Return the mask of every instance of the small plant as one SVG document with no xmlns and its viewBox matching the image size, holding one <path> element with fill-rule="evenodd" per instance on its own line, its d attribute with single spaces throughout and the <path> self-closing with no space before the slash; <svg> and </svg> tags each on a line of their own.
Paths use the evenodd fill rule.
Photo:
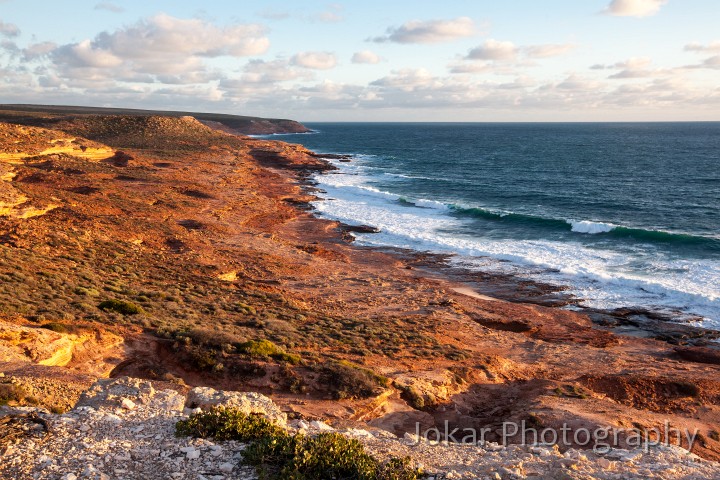
<svg viewBox="0 0 720 480">
<path fill-rule="evenodd" d="M 188 419 L 176 423 L 176 433 L 180 436 L 191 436 L 221 440 L 234 440 L 251 443 L 243 452 L 244 462 L 255 467 L 260 477 L 269 480 L 283 480 L 287 479 L 308 480 L 345 479 L 366 480 L 417 480 L 423 477 L 422 473 L 411 465 L 410 458 L 392 458 L 383 464 L 367 453 L 360 442 L 337 433 L 323 433 L 316 436 L 293 435 L 263 417 L 245 414 L 233 408 L 220 407 L 193 415 Z"/>
<path fill-rule="evenodd" d="M 2 383 L 0 386 L 0 406 L 7 405 L 13 403 L 19 403 L 26 399 L 29 393 L 21 386 L 11 383 Z"/>
<path fill-rule="evenodd" d="M 126 301 L 122 300 L 116 300 L 114 299 L 101 302 L 98 306 L 99 309 L 106 311 L 112 311 L 126 315 L 134 315 L 144 313 L 144 310 L 139 306 L 131 302 Z"/>
<path fill-rule="evenodd" d="M 415 387 L 411 386 L 397 386 L 401 391 L 401 398 L 405 400 L 411 407 L 418 410 L 422 410 L 433 405 L 427 405 L 425 398 Z"/>
<path fill-rule="evenodd" d="M 344 399 L 367 398 L 380 394 L 385 388 L 389 386 L 390 382 L 387 378 L 379 375 L 368 369 L 358 366 L 346 361 L 339 361 L 337 362 L 331 362 L 322 366 L 320 370 L 322 383 L 328 386 L 332 395 L 336 399 Z"/>
<path fill-rule="evenodd" d="M 54 322 L 51 322 L 41 325 L 41 328 L 47 329 L 57 333 L 68 333 L 68 327 L 65 325 L 60 323 Z"/>
<path fill-rule="evenodd" d="M 285 352 L 282 348 L 270 341 L 265 339 L 260 340 L 253 340 L 241 343 L 237 347 L 239 351 L 253 358 L 264 358 L 269 357 L 281 362 L 297 365 L 301 363 L 301 357 L 295 354 Z"/>
<path fill-rule="evenodd" d="M 562 387 L 558 387 L 554 389 L 554 392 L 557 396 L 564 397 L 583 399 L 587 399 L 588 395 L 582 388 L 576 385 L 565 385 Z"/>
<path fill-rule="evenodd" d="M 263 339 L 261 340 L 253 340 L 242 343 L 238 346 L 239 351 L 253 357 L 269 357 L 284 353 L 282 349 L 270 341 Z"/>
<path fill-rule="evenodd" d="M 80 287 L 76 287 L 74 291 L 75 294 L 79 295 L 95 297 L 100 296 L 100 292 L 96 289 L 92 288 Z"/>
<path fill-rule="evenodd" d="M 278 361 L 286 363 L 293 365 L 299 365 L 303 359 L 299 355 L 290 353 L 283 352 L 271 355 L 272 358 Z"/>
<path fill-rule="evenodd" d="M 283 429 L 260 415 L 248 415 L 234 408 L 218 407 L 191 416 L 186 420 L 179 421 L 176 425 L 176 435 L 181 436 L 191 436 L 201 438 L 212 438 L 218 440 L 235 440 L 244 442 L 255 441 L 267 436 L 276 436 L 286 433 Z"/>
</svg>

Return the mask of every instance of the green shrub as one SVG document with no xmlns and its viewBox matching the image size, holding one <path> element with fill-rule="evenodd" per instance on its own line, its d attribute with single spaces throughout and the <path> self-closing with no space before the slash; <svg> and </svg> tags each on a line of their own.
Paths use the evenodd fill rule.
<svg viewBox="0 0 720 480">
<path fill-rule="evenodd" d="M 358 366 L 346 361 L 340 361 L 336 362 L 331 362 L 322 366 L 320 370 L 320 377 L 321 383 L 327 385 L 330 390 L 331 395 L 336 399 L 344 399 L 367 398 L 378 395 L 390 384 L 389 380 L 385 377 L 379 375 L 368 369 Z"/>
<path fill-rule="evenodd" d="M 50 322 L 42 325 L 41 324 L 41 328 L 47 329 L 53 331 L 57 333 L 68 333 L 68 327 L 65 325 L 60 323 L 54 322 Z"/>
<path fill-rule="evenodd" d="M 290 353 L 282 352 L 283 353 L 278 353 L 271 355 L 272 358 L 278 361 L 291 364 L 292 365 L 299 365 L 303 359 L 299 355 Z"/>
<path fill-rule="evenodd" d="M 301 363 L 301 356 L 294 354 L 285 352 L 282 348 L 270 341 L 265 339 L 260 340 L 253 340 L 241 343 L 237 345 L 239 352 L 243 353 L 253 358 L 272 358 L 278 361 L 297 365 Z"/>
<path fill-rule="evenodd" d="M 415 387 L 411 386 L 399 386 L 401 393 L 401 398 L 405 400 L 412 408 L 419 410 L 423 410 L 427 406 L 429 407 L 431 405 L 426 405 L 426 402 L 424 397 Z"/>
<path fill-rule="evenodd" d="M 143 309 L 135 304 L 134 303 L 122 300 L 116 300 L 114 299 L 101 302 L 98 306 L 101 310 L 108 311 L 112 311 L 127 315 L 132 315 L 144 313 Z"/>
<path fill-rule="evenodd" d="M 100 292 L 96 289 L 92 288 L 80 287 L 76 287 L 74 291 L 77 295 L 91 296 L 94 297 L 100 296 Z"/>
<path fill-rule="evenodd" d="M 267 436 L 275 436 L 285 434 L 284 430 L 267 419 L 258 415 L 248 415 L 235 408 L 223 407 L 218 407 L 189 416 L 188 420 L 181 420 L 176 425 L 176 435 L 181 436 L 191 436 L 201 438 L 212 438 L 216 440 L 235 440 L 244 442 L 255 441 Z"/>
<path fill-rule="evenodd" d="M 255 467 L 260 477 L 269 480 L 325 480 L 329 479 L 378 480 L 416 480 L 424 477 L 419 470 L 411 467 L 409 459 L 392 458 L 383 464 L 368 454 L 360 442 L 337 433 L 323 433 L 316 436 L 293 435 L 262 417 L 244 414 L 236 409 L 220 407 L 193 415 L 188 419 L 176 423 L 176 434 L 183 436 L 191 436 L 221 440 L 234 440 L 251 443 L 243 452 L 244 462 Z"/>
<path fill-rule="evenodd" d="M 218 354 L 215 350 L 206 348 L 201 346 L 193 346 L 185 348 L 190 358 L 191 363 L 196 367 L 202 370 L 211 370 L 216 368 L 219 363 Z"/>
<path fill-rule="evenodd" d="M 253 340 L 242 343 L 238 346 L 239 351 L 253 357 L 269 357 L 284 353 L 282 349 L 270 341 L 263 339 L 261 340 Z"/>
</svg>

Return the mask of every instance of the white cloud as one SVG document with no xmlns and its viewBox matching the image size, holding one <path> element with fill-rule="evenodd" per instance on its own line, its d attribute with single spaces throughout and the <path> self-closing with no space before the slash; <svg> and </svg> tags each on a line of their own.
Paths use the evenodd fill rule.
<svg viewBox="0 0 720 480">
<path fill-rule="evenodd" d="M 652 68 L 652 60 L 647 57 L 633 57 L 625 61 L 616 63 L 612 65 L 602 66 L 594 66 L 614 70 L 619 70 L 618 72 L 609 76 L 608 79 L 630 79 L 654 77 L 670 74 L 673 71 L 666 69 L 662 69 Z"/>
<path fill-rule="evenodd" d="M 411 90 L 417 87 L 424 87 L 429 86 L 435 83 L 435 78 L 425 69 L 407 69 L 393 70 L 390 75 L 379 79 L 372 82 L 370 85 L 386 87 L 393 87 L 400 88 L 404 90 Z"/>
<path fill-rule="evenodd" d="M 470 50 L 466 57 L 467 59 L 474 60 L 496 60 L 503 61 L 514 60 L 518 54 L 518 49 L 512 42 L 489 39 L 479 46 Z"/>
<path fill-rule="evenodd" d="M 572 44 L 545 44 L 541 45 L 538 45 L 523 47 L 523 51 L 528 58 L 547 58 L 561 56 L 574 50 L 576 46 Z"/>
<path fill-rule="evenodd" d="M 20 35 L 20 29 L 14 24 L 10 23 L 6 23 L 0 20 L 0 36 L 11 37 L 15 37 Z"/>
<path fill-rule="evenodd" d="M 704 53 L 708 52 L 713 53 L 720 53 L 720 41 L 715 41 L 705 45 L 695 42 L 685 45 L 684 50 L 687 51 L 699 52 Z"/>
<path fill-rule="evenodd" d="M 104 10 L 109 11 L 115 13 L 121 13 L 125 11 L 125 8 L 122 7 L 111 2 L 101 2 L 96 4 L 94 8 L 96 10 Z"/>
<path fill-rule="evenodd" d="M 459 74 L 465 74 L 486 72 L 492 70 L 493 68 L 492 64 L 482 61 L 474 61 L 472 62 L 457 62 L 453 64 L 449 65 L 449 69 L 450 73 Z"/>
<path fill-rule="evenodd" d="M 334 54 L 330 52 L 301 52 L 291 57 L 291 64 L 311 69 L 326 70 L 334 68 L 337 64 L 337 60 Z"/>
<path fill-rule="evenodd" d="M 174 83 L 189 83 L 206 82 L 223 74 L 208 70 L 205 59 L 225 56 L 240 57 L 264 53 L 270 45 L 264 27 L 256 24 L 220 27 L 201 19 L 181 19 L 162 14 L 112 32 L 102 32 L 93 39 L 86 39 L 77 43 L 62 45 L 50 54 L 60 76 L 80 82 L 118 80 L 152 83 L 156 81 Z"/>
<path fill-rule="evenodd" d="M 715 55 L 705 59 L 699 64 L 689 65 L 684 68 L 693 69 L 720 69 L 720 55 Z"/>
<path fill-rule="evenodd" d="M 351 62 L 357 64 L 377 64 L 382 61 L 381 57 L 373 52 L 368 50 L 363 51 L 355 52 L 351 58 Z"/>
<path fill-rule="evenodd" d="M 39 58 L 46 56 L 52 52 L 57 48 L 56 44 L 52 42 L 41 42 L 30 45 L 22 51 L 25 60 L 31 60 Z"/>
<path fill-rule="evenodd" d="M 379 42 L 392 42 L 406 44 L 412 44 L 414 43 L 425 44 L 446 42 L 475 35 L 476 31 L 473 20 L 468 17 L 460 17 L 450 20 L 436 20 L 422 21 L 416 20 L 410 21 L 398 27 L 391 27 L 387 29 L 386 35 L 373 38 L 372 41 Z"/>
<path fill-rule="evenodd" d="M 95 43 L 120 55 L 124 58 L 135 58 L 152 57 L 158 55 L 194 55 L 204 57 L 232 56 L 238 57 L 262 54 L 269 48 L 269 41 L 265 34 L 265 27 L 256 24 L 236 25 L 222 28 L 200 19 L 180 19 L 164 14 L 160 14 L 133 26 L 119 30 L 111 34 L 104 33 L 97 36 Z"/>
<path fill-rule="evenodd" d="M 344 20 L 342 13 L 343 7 L 338 4 L 330 4 L 326 10 L 312 16 L 311 17 L 312 20 L 321 22 L 326 23 L 335 23 L 340 22 Z"/>
<path fill-rule="evenodd" d="M 603 13 L 615 16 L 624 16 L 643 17 L 655 15 L 664 4 L 668 3 L 668 0 L 612 0 Z"/>
<path fill-rule="evenodd" d="M 293 68 L 290 64 L 288 59 L 282 59 L 268 61 L 257 59 L 251 60 L 243 69 L 243 74 L 240 81 L 251 84 L 272 84 L 299 79 L 308 79 L 314 76 L 303 69 Z M 226 86 L 231 84 L 225 82 Z"/>
<path fill-rule="evenodd" d="M 688 44 L 684 48 L 684 50 L 698 53 L 713 54 L 717 54 L 705 59 L 702 63 L 688 66 L 687 68 L 699 68 L 720 69 L 720 55 L 716 55 L 720 53 L 720 41 L 715 41 L 705 45 L 696 42 Z"/>
<path fill-rule="evenodd" d="M 103 68 L 119 66 L 123 63 L 123 59 L 114 54 L 110 51 L 96 46 L 89 40 L 84 40 L 78 43 L 65 45 L 55 50 L 54 55 L 57 62 L 69 67 L 90 67 Z"/>
</svg>

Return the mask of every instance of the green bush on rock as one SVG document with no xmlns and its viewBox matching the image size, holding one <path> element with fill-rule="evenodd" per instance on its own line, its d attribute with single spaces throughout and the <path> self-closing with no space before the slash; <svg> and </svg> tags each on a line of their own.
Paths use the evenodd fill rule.
<svg viewBox="0 0 720 480">
<path fill-rule="evenodd" d="M 360 442 L 337 433 L 323 433 L 316 436 L 292 435 L 263 417 L 245 414 L 233 408 L 220 407 L 193 415 L 188 419 L 177 422 L 176 433 L 182 436 L 190 436 L 220 440 L 234 440 L 251 443 L 243 452 L 244 461 L 248 464 L 255 466 L 261 478 L 272 480 L 325 480 L 329 479 L 378 480 L 416 480 L 424 477 L 420 471 L 412 467 L 409 459 L 391 458 L 387 463 L 381 463 L 367 453 Z"/>
</svg>

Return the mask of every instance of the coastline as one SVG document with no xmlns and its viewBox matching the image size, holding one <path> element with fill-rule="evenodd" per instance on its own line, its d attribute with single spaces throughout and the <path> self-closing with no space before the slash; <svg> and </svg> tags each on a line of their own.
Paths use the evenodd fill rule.
<svg viewBox="0 0 720 480">
<path fill-rule="evenodd" d="M 159 382 L 178 377 L 188 384 L 267 393 L 294 418 L 326 419 L 338 425 L 368 425 L 398 434 L 447 422 L 477 428 L 534 419 L 549 427 L 572 421 L 576 427 L 659 425 L 668 420 L 679 427 L 700 430 L 706 439 L 692 450 L 705 458 L 720 459 L 720 443 L 708 436 L 715 426 L 720 383 L 713 380 L 718 362 L 707 351 L 690 345 L 682 355 L 664 341 L 624 336 L 597 327 L 587 315 L 554 307 L 496 300 L 494 295 L 469 287 L 480 295 L 468 295 L 462 273 L 427 255 L 353 246 L 341 223 L 317 218 L 307 207 L 314 199 L 311 175 L 332 166 L 299 145 L 212 133 L 182 118 L 160 125 L 168 140 L 178 130 L 186 141 L 181 150 L 125 146 L 126 132 L 104 139 L 113 149 L 123 148 L 131 160 L 96 163 L 63 157 L 30 161 L 17 167 L 18 188 L 39 204 L 55 195 L 63 206 L 52 213 L 27 219 L 4 218 L 3 258 L 11 265 L 27 264 L 26 252 L 39 252 L 31 265 L 45 265 L 49 275 L 69 261 L 78 270 L 85 261 L 114 280 L 99 295 L 141 302 L 147 313 L 134 316 L 92 310 L 93 327 L 124 336 L 122 349 L 100 352 L 113 376 L 155 376 Z M 334 398 L 321 380 L 323 369 L 343 360 L 389 379 L 380 391 L 361 398 Z M 244 341 L 268 339 L 300 358 L 299 364 L 283 363 L 272 358 L 247 358 L 235 349 L 232 334 Z M 43 321 L 72 322 L 60 316 L 16 313 L 3 316 L 3 321 L 33 333 Z M 191 354 L 203 353 L 187 346 L 211 349 L 223 368 L 190 367 Z M 55 240 L 56 248 L 45 248 L 60 223 L 77 230 L 71 240 Z M 8 376 L 30 366 L 16 358 L 0 366 Z M 63 267 L 67 284 L 89 290 L 71 268 Z M 511 280 L 489 277 L 511 293 Z M 212 332 L 188 342 L 192 329 Z M 82 368 L 77 361 L 52 368 Z M 92 132 L 87 125 L 71 126 L 74 130 Z M 188 140 L 187 131 L 196 132 L 198 140 Z M 166 297 L 149 295 L 161 289 Z"/>
<path fill-rule="evenodd" d="M 518 273 L 487 272 L 480 267 L 473 268 L 452 263 L 452 259 L 460 253 L 439 253 L 388 246 L 370 244 L 363 247 L 396 254 L 411 264 L 424 269 L 431 276 L 438 276 L 464 285 L 461 289 L 471 296 L 486 296 L 517 303 L 527 303 L 550 307 L 567 308 L 588 315 L 598 328 L 623 335 L 662 340 L 675 345 L 709 346 L 714 349 L 720 336 L 720 331 L 688 320 L 692 315 L 678 313 L 674 314 L 629 304 L 612 308 L 600 308 L 583 305 L 583 299 L 574 297 L 566 286 L 529 279 Z M 315 155 L 320 158 L 352 162 L 356 155 L 341 153 L 321 153 Z M 339 222 L 346 229 L 356 229 L 363 234 L 379 233 L 380 229 L 373 226 L 348 224 L 329 218 Z M 310 181 L 311 189 L 316 189 L 318 184 L 315 178 Z M 316 202 L 329 201 L 321 197 Z M 319 218 L 324 218 L 320 212 Z"/>
</svg>

